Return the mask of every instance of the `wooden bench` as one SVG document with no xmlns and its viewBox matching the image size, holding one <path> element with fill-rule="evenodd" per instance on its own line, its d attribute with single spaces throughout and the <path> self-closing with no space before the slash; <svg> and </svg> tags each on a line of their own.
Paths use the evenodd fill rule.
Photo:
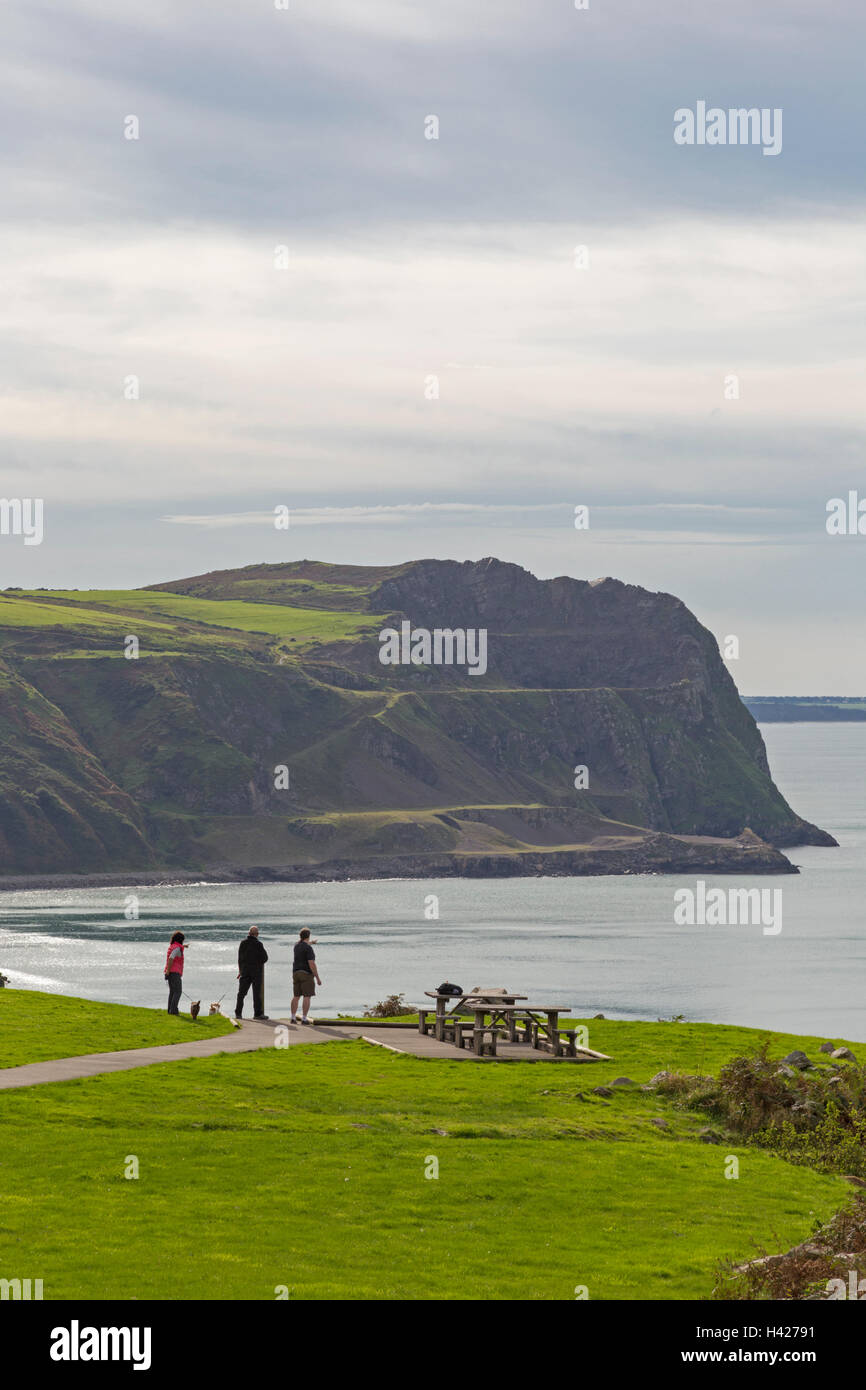
<svg viewBox="0 0 866 1390">
<path fill-rule="evenodd" d="M 473 1022 L 455 1022 L 454 1029 L 454 1043 L 459 1048 L 466 1048 L 471 1044 L 471 1049 L 479 1056 L 488 1055 L 493 1057 L 497 1056 L 497 1043 L 498 1035 L 506 1030 L 496 1026 L 487 1025 L 479 1027 Z"/>
<path fill-rule="evenodd" d="M 441 1041 L 457 1043 L 457 1035 L 460 1025 L 459 1019 L 453 1016 L 446 1015 L 441 1022 Z"/>
<path fill-rule="evenodd" d="M 522 1019 L 518 1018 L 516 1021 L 516 1041 L 526 1044 L 533 1048 L 537 1046 L 538 1023 L 532 1018 Z"/>
</svg>

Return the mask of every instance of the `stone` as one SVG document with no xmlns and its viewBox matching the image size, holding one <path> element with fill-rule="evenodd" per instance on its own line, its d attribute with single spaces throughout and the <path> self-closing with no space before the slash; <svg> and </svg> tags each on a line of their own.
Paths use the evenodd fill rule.
<svg viewBox="0 0 866 1390">
<path fill-rule="evenodd" d="M 788 1066 L 782 1065 L 777 1070 L 775 1074 L 778 1076 L 783 1076 L 790 1079 L 795 1077 L 797 1073 L 794 1069 Z"/>
<path fill-rule="evenodd" d="M 842 1059 L 856 1062 L 856 1057 L 850 1049 L 844 1046 L 835 1049 L 832 1053 L 832 1057 L 835 1059 Z"/>
<path fill-rule="evenodd" d="M 650 1084 L 657 1084 L 662 1081 L 667 1080 L 672 1078 L 674 1074 L 668 1071 L 664 1070 L 656 1074 L 651 1079 Z"/>
<path fill-rule="evenodd" d="M 618 1077 L 611 1084 L 614 1086 L 634 1086 L 637 1084 L 631 1078 L 625 1077 Z"/>
<path fill-rule="evenodd" d="M 602 1085 L 594 1088 L 592 1093 L 603 1097 L 611 1097 L 614 1093 L 610 1088 Z"/>
<path fill-rule="evenodd" d="M 701 1142 L 714 1144 L 722 1142 L 722 1136 L 710 1127 L 705 1127 L 699 1133 L 698 1137 Z"/>
<path fill-rule="evenodd" d="M 654 1118 L 649 1122 L 660 1129 L 669 1129 L 669 1124 L 666 1120 L 659 1118 Z"/>
<path fill-rule="evenodd" d="M 818 1050 L 822 1053 L 833 1053 L 836 1047 L 835 1043 L 827 1041 L 822 1044 Z"/>
<path fill-rule="evenodd" d="M 807 1055 L 802 1050 L 794 1050 L 782 1059 L 782 1063 L 796 1068 L 801 1071 L 805 1070 L 811 1067 L 812 1065 Z"/>
<path fill-rule="evenodd" d="M 602 1013 L 597 1013 L 596 1015 L 592 1016 L 594 1020 L 604 1020 L 606 1016 Z"/>
</svg>

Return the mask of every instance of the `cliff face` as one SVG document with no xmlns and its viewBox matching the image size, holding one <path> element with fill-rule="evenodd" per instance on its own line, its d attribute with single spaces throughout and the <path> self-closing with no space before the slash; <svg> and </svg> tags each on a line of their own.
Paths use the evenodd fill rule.
<svg viewBox="0 0 866 1390">
<path fill-rule="evenodd" d="M 642 844 L 645 865 L 650 835 L 736 837 L 747 826 L 773 845 L 833 842 L 793 813 L 771 781 L 762 738 L 719 655 L 714 639 L 677 599 L 613 581 L 539 580 L 518 567 L 490 560 L 464 564 L 428 560 L 374 571 L 302 563 L 224 572 L 121 596 L 40 596 L 32 630 L 21 620 L 25 595 L 0 612 L 0 723 L 4 737 L 0 766 L 0 869 L 4 872 L 110 871 L 155 866 L 284 868 L 409 853 L 423 866 L 425 856 L 522 856 L 530 846 L 559 854 L 558 864 L 595 863 L 609 850 L 614 865 Z M 465 666 L 382 666 L 378 632 L 405 619 L 417 628 L 486 628 L 489 660 L 485 675 L 469 676 Z M 150 628 L 137 661 L 118 652 L 117 618 L 132 632 L 146 601 Z M 575 767 L 587 767 L 588 786 L 575 789 Z M 688 860 L 664 842 L 671 864 Z"/>
<path fill-rule="evenodd" d="M 155 861 L 144 834 L 143 817 L 133 797 L 112 781 L 95 755 L 63 713 L 28 682 L 18 677 L 0 662 L 0 865 L 7 872 L 77 871 L 80 867 L 116 863 L 145 868 Z"/>
</svg>

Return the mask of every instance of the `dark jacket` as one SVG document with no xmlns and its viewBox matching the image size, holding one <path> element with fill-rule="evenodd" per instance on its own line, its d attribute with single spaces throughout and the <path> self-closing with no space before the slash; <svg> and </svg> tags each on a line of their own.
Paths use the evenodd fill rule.
<svg viewBox="0 0 866 1390">
<path fill-rule="evenodd" d="M 265 963 L 268 959 L 268 954 L 258 937 L 249 936 L 240 943 L 238 954 L 238 965 L 240 973 L 252 976 L 260 974 Z"/>
</svg>

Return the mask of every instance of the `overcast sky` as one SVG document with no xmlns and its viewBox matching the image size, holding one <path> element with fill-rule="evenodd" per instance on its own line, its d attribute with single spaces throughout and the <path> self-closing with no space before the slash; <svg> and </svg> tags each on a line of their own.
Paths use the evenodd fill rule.
<svg viewBox="0 0 866 1390">
<path fill-rule="evenodd" d="M 864 9 L 856 0 L 742 0 L 687 6 L 668 0 L 520 0 L 287 0 L 150 0 L 140 7 L 104 0 L 6 3 L 2 25 L 0 104 L 6 218 L 2 232 L 2 495 L 45 499 L 44 544 L 0 536 L 0 585 L 125 588 L 233 565 L 301 558 L 376 564 L 430 556 L 465 559 L 495 554 L 545 577 L 609 575 L 679 595 L 718 637 L 740 637 L 733 675 L 743 693 L 866 693 L 862 610 L 866 536 L 828 536 L 826 502 L 866 488 L 864 461 Z M 766 157 L 759 145 L 676 145 L 673 112 L 698 105 L 782 110 L 782 152 Z M 275 531 L 274 506 L 291 507 L 291 529 Z M 574 530 L 575 505 L 590 506 L 590 529 Z"/>
</svg>

